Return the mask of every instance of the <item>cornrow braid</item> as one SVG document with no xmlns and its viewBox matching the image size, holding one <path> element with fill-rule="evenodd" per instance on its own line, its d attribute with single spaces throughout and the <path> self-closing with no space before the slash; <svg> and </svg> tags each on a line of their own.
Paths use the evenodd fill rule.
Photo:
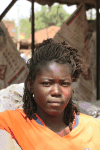
<svg viewBox="0 0 100 150">
<path fill-rule="evenodd" d="M 78 53 L 78 50 L 73 47 L 69 45 L 65 42 L 58 43 L 51 39 L 49 39 L 44 41 L 42 42 L 44 43 L 40 43 L 37 48 L 36 48 L 33 56 L 27 63 L 27 65 L 29 69 L 29 73 L 26 79 L 25 83 L 25 87 L 24 91 L 23 100 L 24 104 L 23 105 L 23 109 L 26 115 L 26 119 L 27 117 L 31 120 L 32 119 L 32 115 L 36 112 L 37 106 L 37 105 L 34 99 L 33 94 L 31 91 L 32 86 L 31 88 L 30 86 L 30 90 L 27 86 L 27 84 L 30 80 L 30 83 L 35 80 L 36 76 L 43 66 L 47 64 L 49 62 L 53 60 L 54 61 L 63 64 L 68 64 L 70 68 L 71 73 L 72 81 L 73 82 L 77 81 L 81 73 L 85 78 L 87 75 L 88 66 L 85 63 L 82 58 Z M 79 111 L 74 103 L 73 102 L 71 98 L 70 100 L 64 111 L 64 121 L 67 126 L 69 126 L 70 130 L 72 130 L 72 125 L 74 118 L 74 112 L 79 115 Z"/>
</svg>

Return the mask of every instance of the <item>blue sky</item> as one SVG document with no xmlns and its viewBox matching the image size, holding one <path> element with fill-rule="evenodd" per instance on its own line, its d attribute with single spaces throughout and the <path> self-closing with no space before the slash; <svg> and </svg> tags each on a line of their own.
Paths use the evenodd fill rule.
<svg viewBox="0 0 100 150">
<path fill-rule="evenodd" d="M 11 20 L 15 20 L 15 23 L 18 24 L 18 18 L 20 19 L 24 17 L 25 18 L 29 17 L 30 16 L 31 6 L 31 2 L 30 2 L 26 0 L 18 0 L 9 11 L 3 19 L 7 20 L 5 19 Z M 9 4 L 12 0 L 0 0 L 0 15 Z M 69 14 L 73 13 L 73 12 L 76 8 L 76 6 L 75 5 L 68 7 L 67 5 L 63 5 L 63 6 L 67 13 L 68 12 Z M 34 4 L 35 11 L 37 10 L 41 10 L 41 5 L 40 5 L 37 3 Z M 19 11 L 19 16 L 18 14 Z"/>
</svg>

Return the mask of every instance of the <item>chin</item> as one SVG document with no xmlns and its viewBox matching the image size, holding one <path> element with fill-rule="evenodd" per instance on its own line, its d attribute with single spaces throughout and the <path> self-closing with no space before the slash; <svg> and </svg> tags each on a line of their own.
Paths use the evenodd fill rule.
<svg viewBox="0 0 100 150">
<path fill-rule="evenodd" d="M 61 114 L 63 112 L 61 111 L 54 110 L 50 111 L 46 111 L 47 114 L 52 116 L 56 116 Z"/>
</svg>

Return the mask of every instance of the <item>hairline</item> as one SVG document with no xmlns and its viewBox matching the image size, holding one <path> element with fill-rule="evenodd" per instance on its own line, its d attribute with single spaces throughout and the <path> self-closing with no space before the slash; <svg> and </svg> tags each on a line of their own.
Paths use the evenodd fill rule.
<svg viewBox="0 0 100 150">
<path fill-rule="evenodd" d="M 33 79 L 35 82 L 36 77 L 39 72 L 41 72 L 41 71 L 43 68 L 44 67 L 50 63 L 53 62 L 55 62 L 59 64 L 63 64 L 61 65 L 66 64 L 68 67 L 70 72 L 71 78 L 72 80 L 72 69 L 71 65 L 67 62 L 66 63 L 61 61 L 56 60 L 58 59 L 54 59 L 52 60 L 42 60 L 36 64 L 34 74 L 34 79 Z"/>
</svg>

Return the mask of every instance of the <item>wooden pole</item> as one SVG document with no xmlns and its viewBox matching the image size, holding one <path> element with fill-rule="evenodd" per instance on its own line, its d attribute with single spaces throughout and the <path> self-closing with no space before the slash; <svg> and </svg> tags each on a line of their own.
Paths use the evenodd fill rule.
<svg viewBox="0 0 100 150">
<path fill-rule="evenodd" d="M 96 0 L 96 70 L 97 70 L 96 74 L 96 78 L 97 92 L 97 100 L 100 100 L 100 64 L 99 55 L 100 57 L 99 51 L 100 47 L 99 46 L 99 0 Z"/>
<path fill-rule="evenodd" d="M 31 24 L 32 26 L 32 57 L 34 53 L 34 1 L 32 1 L 32 20 L 31 18 L 32 22 Z"/>
<path fill-rule="evenodd" d="M 0 16 L 0 22 L 6 14 L 15 3 L 17 0 L 12 0 L 12 1 L 8 6 L 3 12 Z"/>
</svg>

